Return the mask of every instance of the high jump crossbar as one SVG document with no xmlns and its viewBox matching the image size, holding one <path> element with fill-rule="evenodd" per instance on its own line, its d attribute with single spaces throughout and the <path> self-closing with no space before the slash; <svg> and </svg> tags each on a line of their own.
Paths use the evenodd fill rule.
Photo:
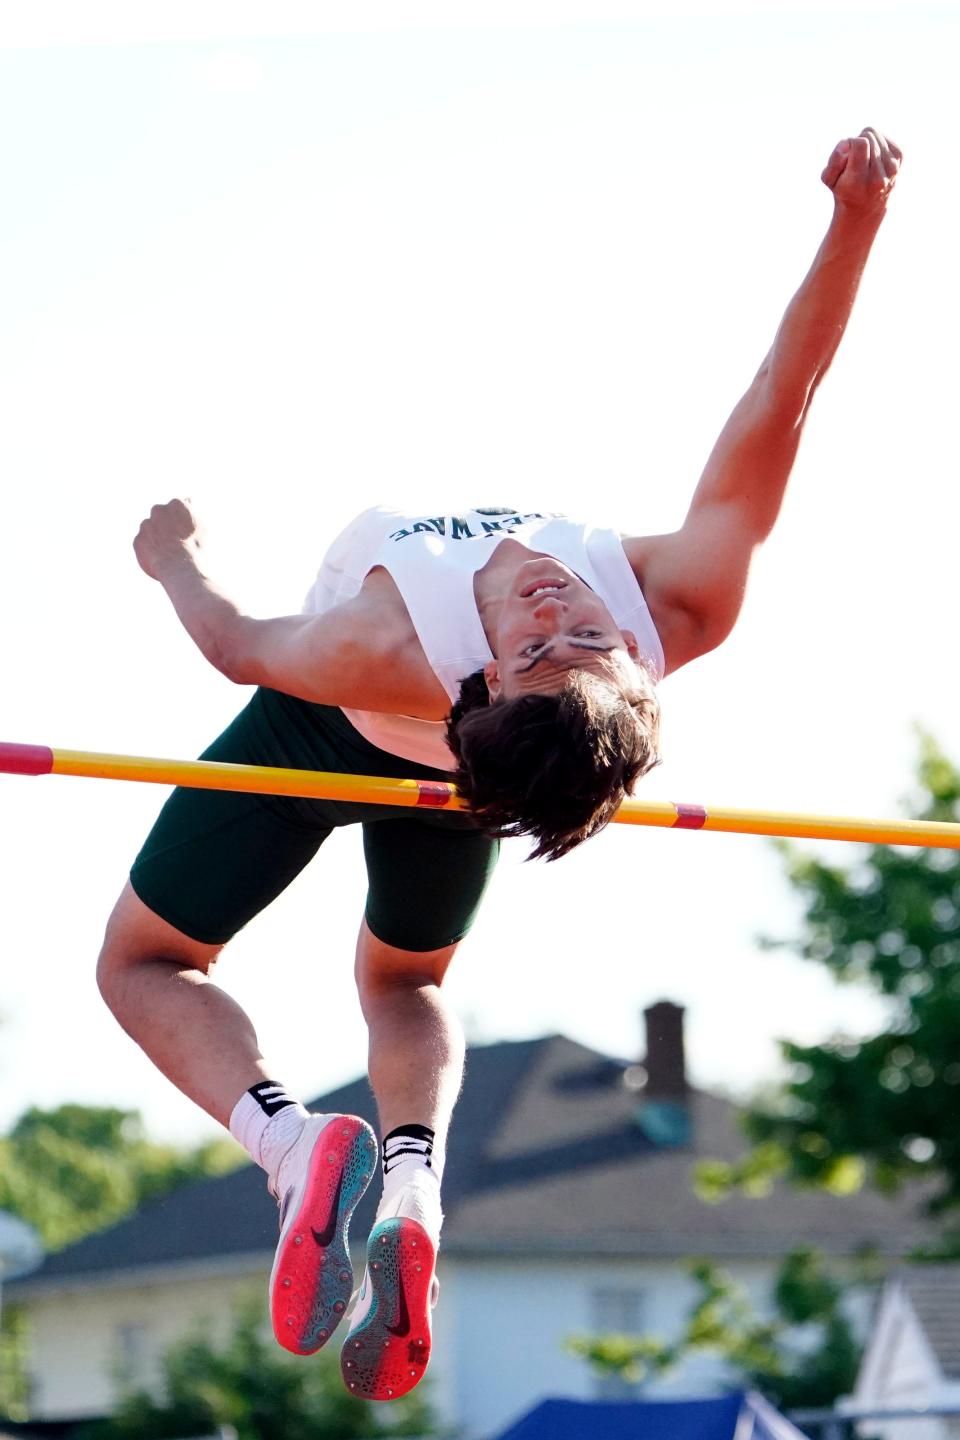
<svg viewBox="0 0 960 1440">
<path fill-rule="evenodd" d="M 49 748 L 44 746 L 0 742 L 0 773 L 30 776 L 53 774 L 143 782 L 186 787 L 411 807 L 459 810 L 467 808 L 452 785 L 431 780 L 386 778 L 206 761 L 184 761 Z M 739 809 L 627 798 L 614 817 L 617 822 L 663 828 L 698 830 L 791 838 L 828 839 L 878 844 L 960 849 L 960 823 L 900 820 L 896 821 Z"/>
</svg>

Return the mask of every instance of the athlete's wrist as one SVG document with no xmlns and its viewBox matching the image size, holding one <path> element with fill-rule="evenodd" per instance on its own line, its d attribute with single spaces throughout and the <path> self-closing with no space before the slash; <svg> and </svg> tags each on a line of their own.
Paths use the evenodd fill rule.
<svg viewBox="0 0 960 1440">
<path fill-rule="evenodd" d="M 195 550 L 186 543 L 176 543 L 166 548 L 155 557 L 154 570 L 156 577 L 166 589 L 198 581 L 205 585 L 209 583 L 208 577 L 201 571 Z"/>
</svg>

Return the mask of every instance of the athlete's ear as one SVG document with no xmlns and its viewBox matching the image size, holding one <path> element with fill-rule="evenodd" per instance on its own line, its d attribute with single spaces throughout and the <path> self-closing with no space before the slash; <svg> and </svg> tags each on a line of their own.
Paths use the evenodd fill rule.
<svg viewBox="0 0 960 1440">
<path fill-rule="evenodd" d="M 621 632 L 629 657 L 638 663 L 640 659 L 640 652 L 638 642 L 634 632 L 627 630 L 622 630 Z"/>
<path fill-rule="evenodd" d="M 483 671 L 491 704 L 495 702 L 501 697 L 502 688 L 498 662 L 495 660 L 485 663 Z"/>
</svg>

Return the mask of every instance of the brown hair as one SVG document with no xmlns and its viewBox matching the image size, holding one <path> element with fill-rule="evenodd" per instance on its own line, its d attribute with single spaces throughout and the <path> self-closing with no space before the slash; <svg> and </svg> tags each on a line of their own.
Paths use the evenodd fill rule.
<svg viewBox="0 0 960 1440">
<path fill-rule="evenodd" d="M 447 741 L 456 759 L 455 783 L 484 830 L 499 837 L 530 835 L 537 840 L 529 858 L 557 859 L 606 826 L 635 782 L 658 763 L 660 709 L 654 690 L 640 668 L 636 685 L 625 691 L 585 670 L 573 669 L 564 688 L 556 694 L 532 694 L 491 703 L 482 670 L 465 678 L 447 722 Z"/>
</svg>

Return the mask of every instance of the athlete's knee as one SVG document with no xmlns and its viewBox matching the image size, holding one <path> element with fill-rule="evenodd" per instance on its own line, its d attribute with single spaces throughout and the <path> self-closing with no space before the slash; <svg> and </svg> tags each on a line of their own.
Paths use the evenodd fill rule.
<svg viewBox="0 0 960 1440">
<path fill-rule="evenodd" d="M 365 921 L 361 927 L 356 954 L 355 975 L 361 1002 L 381 992 L 404 988 L 422 988 L 428 986 L 440 986 L 457 947 L 456 943 L 432 951 L 410 951 L 390 945 L 374 936 Z"/>
<path fill-rule="evenodd" d="M 160 963 L 208 974 L 223 947 L 203 944 L 190 938 L 152 912 L 137 896 L 128 882 L 108 921 L 96 968 L 98 987 L 109 1008 L 116 1010 L 128 988 L 130 982 L 142 968 Z"/>
</svg>

